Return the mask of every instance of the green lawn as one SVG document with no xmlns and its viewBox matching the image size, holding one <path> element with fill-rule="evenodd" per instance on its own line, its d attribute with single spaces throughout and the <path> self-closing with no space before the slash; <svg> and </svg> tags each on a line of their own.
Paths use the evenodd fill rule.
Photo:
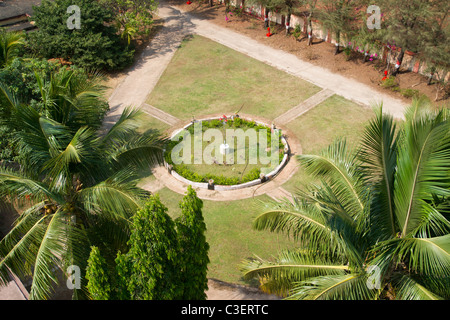
<svg viewBox="0 0 450 320">
<path fill-rule="evenodd" d="M 155 88 L 148 98 L 147 103 L 163 110 L 179 118 L 187 120 L 209 114 L 224 113 L 234 113 L 243 106 L 241 112 L 261 116 L 268 119 L 273 119 L 321 90 L 319 87 L 285 73 L 265 64 L 201 36 L 194 36 L 191 38 L 183 41 Z"/>
<path fill-rule="evenodd" d="M 139 132 L 144 132 L 151 129 L 160 131 L 162 135 L 163 134 L 170 128 L 170 125 L 157 119 L 150 115 L 145 113 L 143 113 L 142 118 L 141 116 L 140 123 Z"/>
<path fill-rule="evenodd" d="M 281 249 L 291 247 L 295 244 L 284 236 L 263 231 L 256 231 L 252 229 L 252 224 L 255 217 L 261 213 L 263 209 L 257 206 L 259 201 L 268 201 L 272 199 L 267 196 L 259 196 L 258 198 L 224 202 L 218 201 L 204 201 L 203 214 L 207 228 L 206 238 L 210 246 L 209 258 L 211 262 L 209 266 L 208 277 L 214 278 L 233 283 L 248 284 L 242 278 L 242 274 L 238 268 L 243 259 L 257 255 L 263 258 L 269 259 Z M 178 205 L 183 196 L 165 188 L 158 192 L 163 203 L 168 207 L 170 215 L 174 218 L 178 216 L 180 212 Z M 256 283 L 250 283 L 252 286 Z"/>
<path fill-rule="evenodd" d="M 303 154 L 317 154 L 339 137 L 345 137 L 351 146 L 356 146 L 359 142 L 365 126 L 374 115 L 373 109 L 361 106 L 338 95 L 334 95 L 329 98 L 298 118 L 287 124 L 288 129 L 294 133 L 301 143 Z M 304 174 L 300 167 L 298 172 L 282 186 L 287 190 L 293 193 L 299 186 L 299 182 L 309 182 L 304 178 Z"/>
</svg>

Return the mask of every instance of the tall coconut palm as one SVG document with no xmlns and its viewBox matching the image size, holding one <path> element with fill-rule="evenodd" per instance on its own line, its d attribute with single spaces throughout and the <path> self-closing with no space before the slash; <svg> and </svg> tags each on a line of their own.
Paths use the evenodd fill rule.
<svg viewBox="0 0 450 320">
<path fill-rule="evenodd" d="M 104 98 L 105 87 L 102 85 L 103 77 L 101 73 L 88 73 L 80 69 L 73 69 L 61 67 L 57 72 L 53 72 L 48 75 L 40 74 L 35 72 L 36 82 L 38 86 L 40 95 L 39 100 L 34 107 L 40 112 L 50 118 L 64 125 L 77 129 L 84 125 L 96 128 L 100 127 L 102 119 L 109 106 Z"/>
<path fill-rule="evenodd" d="M 162 148 L 165 141 L 155 132 L 149 131 L 144 134 L 136 134 L 140 112 L 126 109 L 116 124 L 105 133 L 88 126 L 80 126 L 76 131 L 74 125 L 70 126 L 41 114 L 31 106 L 22 104 L 10 104 L 11 117 L 10 124 L 17 128 L 22 150 L 27 154 L 27 161 L 21 164 L 20 171 L 0 167 L 0 196 L 13 201 L 19 200 L 29 208 L 21 214 L 13 228 L 0 242 L 0 283 L 7 279 L 7 269 L 11 270 L 19 276 L 32 276 L 32 283 L 30 297 L 34 299 L 47 299 L 57 278 L 55 267 L 60 267 L 65 273 L 68 265 L 78 266 L 83 273 L 89 253 L 89 246 L 94 245 L 109 248 L 113 253 L 122 250 L 128 235 L 128 219 L 141 205 L 149 194 L 136 186 L 138 169 L 150 166 L 162 161 Z"/>
<path fill-rule="evenodd" d="M 303 155 L 298 157 L 308 173 L 320 181 L 307 186 L 305 191 L 299 191 L 293 203 L 287 202 L 265 204 L 268 209 L 254 220 L 254 228 L 289 234 L 298 241 L 298 249 L 282 251 L 275 262 L 259 259 L 246 260 L 242 266 L 246 278 L 259 277 L 264 290 L 284 295 L 291 299 L 431 299 L 450 298 L 450 219 L 450 126 L 448 110 L 430 111 L 422 100 L 415 100 L 405 113 L 406 121 L 398 127 L 392 117 L 382 113 L 381 107 L 376 111 L 376 116 L 367 127 L 359 149 L 351 152 L 343 140 L 337 141 L 320 155 Z"/>
<path fill-rule="evenodd" d="M 24 44 L 24 38 L 23 33 L 15 32 L 10 32 L 5 29 L 0 28 L 0 69 L 1 69 L 8 65 L 16 57 L 17 49 Z"/>
</svg>

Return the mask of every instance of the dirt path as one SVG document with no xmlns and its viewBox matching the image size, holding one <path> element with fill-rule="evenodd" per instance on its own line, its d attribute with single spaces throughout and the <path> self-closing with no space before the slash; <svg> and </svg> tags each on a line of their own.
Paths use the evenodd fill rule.
<svg viewBox="0 0 450 320">
<path fill-rule="evenodd" d="M 227 283 L 216 279 L 208 279 L 208 285 L 209 289 L 207 292 L 207 300 L 280 300 L 281 298 L 275 295 L 266 294 L 255 288 L 239 285 Z"/>
</svg>

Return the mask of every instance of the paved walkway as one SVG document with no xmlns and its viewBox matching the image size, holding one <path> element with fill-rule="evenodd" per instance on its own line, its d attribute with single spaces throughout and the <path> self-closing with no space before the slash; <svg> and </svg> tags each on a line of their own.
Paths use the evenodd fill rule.
<svg viewBox="0 0 450 320">
<path fill-rule="evenodd" d="M 383 110 L 397 118 L 403 118 L 403 112 L 405 105 L 403 101 L 382 93 L 364 84 L 352 79 L 333 73 L 326 69 L 307 62 L 300 59 L 296 56 L 287 52 L 267 46 L 262 43 L 252 39 L 247 36 L 219 26 L 207 21 L 207 19 L 196 18 L 191 15 L 176 8 L 169 8 L 163 5 L 160 11 L 160 17 L 172 19 L 175 18 L 187 20 L 189 27 L 193 32 L 222 44 L 230 48 L 266 63 L 276 68 L 308 81 L 322 88 L 331 90 L 335 93 L 342 96 L 347 99 L 368 106 L 377 103 L 383 102 Z"/>
<path fill-rule="evenodd" d="M 181 120 L 165 112 L 146 103 L 141 104 L 141 110 L 142 110 L 153 117 L 172 126 L 173 126 L 180 122 Z"/>
<path fill-rule="evenodd" d="M 299 104 L 298 106 L 294 107 L 278 117 L 273 120 L 274 124 L 285 124 L 295 119 L 305 113 L 319 104 L 334 94 L 333 90 L 327 89 L 323 89 L 323 90 L 312 96 Z"/>
<path fill-rule="evenodd" d="M 306 112 L 333 94 L 337 94 L 363 105 L 369 106 L 374 103 L 383 103 L 384 111 L 398 118 L 402 118 L 405 105 L 401 100 L 390 97 L 352 79 L 346 78 L 304 61 L 293 55 L 280 50 L 269 47 L 246 36 L 216 25 L 204 19 L 196 18 L 189 14 L 167 4 L 162 1 L 158 14 L 164 21 L 164 26 L 157 34 L 124 79 L 115 90 L 109 100 L 111 109 L 105 120 L 105 128 L 110 127 L 115 123 L 126 106 L 138 107 L 154 117 L 172 126 L 181 122 L 176 116 L 167 113 L 145 103 L 147 97 L 156 85 L 184 37 L 190 34 L 198 34 L 238 51 L 288 73 L 313 83 L 324 89 L 318 93 L 275 119 L 277 126 L 283 129 L 283 125 Z M 254 187 L 233 191 L 211 191 L 204 189 L 199 189 L 198 194 L 200 198 L 219 201 L 223 201 L 248 198 L 266 193 L 277 199 L 290 194 L 280 186 L 294 174 L 297 169 L 296 159 L 291 158 L 287 166 L 270 182 Z M 154 169 L 154 175 L 159 180 L 146 186 L 151 191 L 159 190 L 164 185 L 176 192 L 184 194 L 187 186 L 177 180 L 167 172 L 164 167 Z M 294 154 L 300 154 L 302 149 L 293 137 L 289 143 Z"/>
</svg>

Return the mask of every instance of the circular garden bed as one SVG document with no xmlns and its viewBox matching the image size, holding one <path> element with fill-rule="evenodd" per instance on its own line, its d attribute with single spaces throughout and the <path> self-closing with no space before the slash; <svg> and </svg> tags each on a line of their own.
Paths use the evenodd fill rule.
<svg viewBox="0 0 450 320">
<path fill-rule="evenodd" d="M 267 181 L 274 177 L 288 161 L 289 153 L 289 147 L 286 140 L 282 135 L 281 130 L 261 122 L 242 118 L 236 115 L 229 117 L 225 116 L 194 121 L 174 133 L 165 151 L 165 164 L 170 173 L 179 180 L 197 187 L 219 190 L 228 190 L 251 186 Z"/>
</svg>

